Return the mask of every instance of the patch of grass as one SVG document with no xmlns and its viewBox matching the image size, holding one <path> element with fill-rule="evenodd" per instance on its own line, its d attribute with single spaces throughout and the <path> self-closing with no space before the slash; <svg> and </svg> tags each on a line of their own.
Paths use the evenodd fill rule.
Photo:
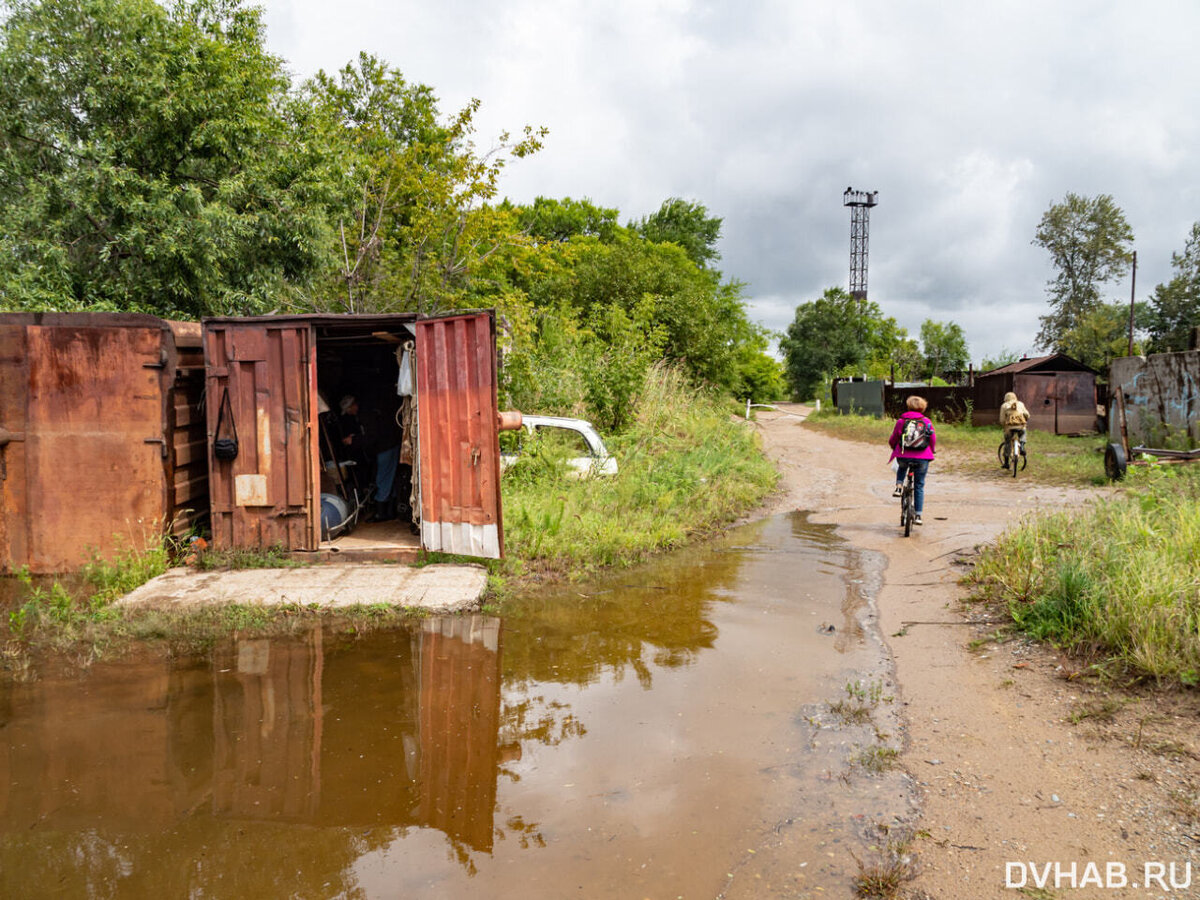
<svg viewBox="0 0 1200 900">
<path fill-rule="evenodd" d="M 897 839 L 887 839 L 883 846 L 873 846 L 880 856 L 870 863 L 865 863 L 852 853 L 859 870 L 853 879 L 855 897 L 871 900 L 896 900 L 902 887 L 915 878 L 917 873 L 911 853 L 911 835 L 902 835 Z M 891 832 L 888 826 L 882 824 L 874 827 L 885 836 Z"/>
<path fill-rule="evenodd" d="M 1015 625 L 1027 634 L 1087 656 L 1103 659 L 1107 668 L 1193 687 L 1200 681 L 1200 573 L 1194 561 L 1200 556 L 1200 467 L 1164 466 L 1130 471 L 1127 490 L 1115 497 L 1099 498 L 1081 509 L 1032 516 L 1000 537 L 993 548 L 986 549 L 967 577 L 978 597 L 1006 608 Z"/>
<path fill-rule="evenodd" d="M 678 370 L 660 367 L 650 371 L 633 425 L 624 433 L 604 437 L 620 468 L 617 477 L 569 478 L 560 466 L 535 464 L 507 471 L 501 483 L 505 516 L 506 551 L 527 578 L 548 575 L 582 578 L 602 567 L 630 565 L 660 551 L 675 548 L 727 525 L 761 502 L 775 487 L 779 473 L 763 453 L 755 430 L 731 417 L 723 399 L 695 390 Z"/>
<path fill-rule="evenodd" d="M 844 724 L 865 724 L 871 720 L 871 707 L 842 700 L 829 704 L 830 712 L 839 717 Z"/>
<path fill-rule="evenodd" d="M 236 569 L 287 568 L 301 567 L 308 564 L 294 558 L 281 546 L 275 546 L 267 549 L 239 548 L 221 550 L 207 549 L 196 554 L 193 566 L 197 569 L 203 571 Z"/>
<path fill-rule="evenodd" d="M 1030 430 L 1028 440 L 1029 464 L 1017 478 L 1035 483 L 1056 484 L 1086 487 L 1108 483 L 1104 477 L 1102 449 L 1106 441 L 1102 435 L 1074 438 Z M 1007 477 L 999 467 L 996 451 L 1002 437 L 1001 427 L 977 427 L 936 421 L 937 453 L 935 465 L 944 470 L 990 478 Z M 894 425 L 894 419 L 839 414 L 835 411 L 824 411 L 807 417 L 804 427 L 812 427 L 834 436 L 878 445 L 883 449 Z"/>
<path fill-rule="evenodd" d="M 1068 717 L 1068 722 L 1076 724 L 1087 719 L 1108 723 L 1113 721 L 1120 710 L 1126 705 L 1126 701 L 1115 698 L 1103 698 L 1084 701 L 1074 708 Z"/>
<path fill-rule="evenodd" d="M 882 745 L 873 745 L 866 748 L 855 758 L 854 762 L 867 771 L 873 774 L 880 774 L 893 768 L 898 764 L 899 753 L 896 749 Z"/>
</svg>

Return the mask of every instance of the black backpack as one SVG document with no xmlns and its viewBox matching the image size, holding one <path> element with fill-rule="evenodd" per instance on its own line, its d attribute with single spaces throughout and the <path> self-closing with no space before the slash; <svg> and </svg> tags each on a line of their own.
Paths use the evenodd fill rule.
<svg viewBox="0 0 1200 900">
<path fill-rule="evenodd" d="M 918 451 L 928 448 L 930 441 L 930 427 L 924 419 L 909 418 L 906 422 L 901 435 L 901 446 L 904 451 Z"/>
</svg>

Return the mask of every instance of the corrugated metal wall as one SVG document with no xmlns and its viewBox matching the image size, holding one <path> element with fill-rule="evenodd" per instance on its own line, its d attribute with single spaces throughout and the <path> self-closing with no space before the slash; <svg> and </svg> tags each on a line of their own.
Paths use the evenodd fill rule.
<svg viewBox="0 0 1200 900">
<path fill-rule="evenodd" d="M 430 550 L 498 559 L 503 554 L 499 480 L 499 452 L 496 385 L 494 321 L 490 313 L 418 321 L 416 346 L 422 546 Z"/>
<path fill-rule="evenodd" d="M 219 322 L 205 324 L 206 402 L 212 529 L 214 547 L 237 548 L 316 550 L 319 539 L 319 517 L 316 494 L 318 456 L 313 427 L 316 420 L 314 345 L 309 322 L 282 321 L 278 324 Z M 219 461 L 211 454 L 222 403 L 227 391 L 239 445 L 237 458 Z"/>
</svg>

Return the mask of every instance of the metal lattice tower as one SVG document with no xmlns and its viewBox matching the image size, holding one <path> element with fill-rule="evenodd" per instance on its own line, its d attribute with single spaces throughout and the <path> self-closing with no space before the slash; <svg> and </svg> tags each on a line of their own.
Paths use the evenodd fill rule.
<svg viewBox="0 0 1200 900">
<path fill-rule="evenodd" d="M 851 208 L 850 294 L 861 302 L 867 298 L 868 245 L 869 217 L 870 208 L 877 205 L 877 191 L 869 192 L 855 191 L 849 186 L 843 194 L 843 205 Z"/>
</svg>

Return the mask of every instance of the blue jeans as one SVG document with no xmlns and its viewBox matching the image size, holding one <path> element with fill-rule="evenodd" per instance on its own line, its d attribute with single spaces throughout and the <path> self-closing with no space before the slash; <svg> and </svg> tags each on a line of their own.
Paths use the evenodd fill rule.
<svg viewBox="0 0 1200 900">
<path fill-rule="evenodd" d="M 376 459 L 377 466 L 376 477 L 376 490 L 375 497 L 376 501 L 381 503 L 390 499 L 393 491 L 396 473 L 396 469 L 399 458 L 400 447 L 398 446 L 378 453 Z"/>
<path fill-rule="evenodd" d="M 917 515 L 921 515 L 923 508 L 925 480 L 931 460 L 898 458 L 897 485 L 902 485 L 906 477 L 907 470 L 911 468 L 914 474 L 914 507 Z"/>
</svg>

